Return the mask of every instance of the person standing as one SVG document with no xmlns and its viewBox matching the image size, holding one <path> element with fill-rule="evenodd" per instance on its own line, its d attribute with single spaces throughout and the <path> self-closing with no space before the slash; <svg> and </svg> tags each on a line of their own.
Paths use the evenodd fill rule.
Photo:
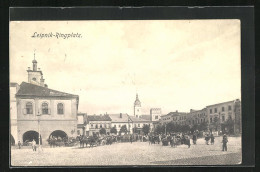
<svg viewBox="0 0 260 172">
<path fill-rule="evenodd" d="M 33 151 L 36 151 L 36 142 L 33 138 L 32 145 Z"/>
<path fill-rule="evenodd" d="M 197 137 L 195 133 L 193 135 L 193 144 L 196 145 Z"/>
<path fill-rule="evenodd" d="M 20 150 L 21 148 L 21 143 L 22 142 L 18 141 L 18 146 Z"/>
<path fill-rule="evenodd" d="M 130 141 L 132 145 L 132 143 L 133 138 L 131 134 L 130 137 Z"/>
<path fill-rule="evenodd" d="M 226 135 L 227 134 L 224 134 L 222 142 L 223 143 L 223 147 L 222 151 L 227 151 L 227 145 L 228 139 Z"/>
<path fill-rule="evenodd" d="M 211 140 L 211 145 L 214 145 L 214 140 L 215 138 L 212 133 L 210 138 Z"/>
</svg>

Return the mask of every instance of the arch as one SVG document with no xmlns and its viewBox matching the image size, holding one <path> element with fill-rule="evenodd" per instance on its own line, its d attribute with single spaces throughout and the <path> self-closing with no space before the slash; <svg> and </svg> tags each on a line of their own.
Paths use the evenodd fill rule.
<svg viewBox="0 0 260 172">
<path fill-rule="evenodd" d="M 39 133 L 33 130 L 32 130 L 25 132 L 23 135 L 23 143 L 28 142 L 30 142 L 34 139 L 36 142 L 36 144 L 39 144 Z M 40 144 L 42 144 L 42 137 L 40 134 Z"/>
<path fill-rule="evenodd" d="M 56 138 L 61 137 L 59 138 L 63 139 L 66 138 L 64 139 L 68 138 L 68 135 L 66 134 L 67 133 L 61 130 L 56 130 L 54 131 L 50 134 L 49 138 L 56 137 Z"/>
<path fill-rule="evenodd" d="M 11 146 L 14 146 L 15 144 L 15 140 L 13 136 L 12 137 L 12 133 L 10 136 L 10 140 Z"/>
</svg>

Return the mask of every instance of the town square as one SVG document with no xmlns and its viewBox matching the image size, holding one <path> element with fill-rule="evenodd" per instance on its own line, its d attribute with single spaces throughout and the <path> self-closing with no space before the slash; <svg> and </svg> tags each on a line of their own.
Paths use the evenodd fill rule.
<svg viewBox="0 0 260 172">
<path fill-rule="evenodd" d="M 197 165 L 232 165 L 241 164 L 242 160 L 241 140 L 242 136 L 241 91 L 240 54 L 239 44 L 240 24 L 238 20 L 228 20 L 190 21 L 183 20 L 179 21 L 85 21 L 33 22 L 10 22 L 10 126 L 10 163 L 12 167 L 23 166 L 113 166 L 134 165 L 138 166 Z M 70 36 L 65 39 L 60 38 L 30 36 L 34 33 L 54 33 L 55 28 L 59 34 L 76 33 L 81 36 Z M 103 46 L 102 52 L 98 49 Z M 203 35 L 200 30 L 204 29 Z"/>
<path fill-rule="evenodd" d="M 11 152 L 11 164 L 14 164 L 18 166 L 71 166 L 75 165 L 80 166 L 107 166 L 111 165 L 116 166 L 120 164 L 129 165 L 152 165 L 156 166 L 165 165 L 213 165 L 217 163 L 221 165 L 226 165 L 231 164 L 235 165 L 241 163 L 241 137 L 229 137 L 228 151 L 223 153 L 222 149 L 221 138 L 217 137 L 214 145 L 206 145 L 204 138 L 198 139 L 197 145 L 193 145 L 189 148 L 185 145 L 181 145 L 176 148 L 172 148 L 171 146 L 162 146 L 162 144 L 149 145 L 149 142 L 133 142 L 132 144 L 129 142 L 115 143 L 111 145 L 107 145 L 90 148 L 80 148 L 79 146 L 71 147 L 56 147 L 58 148 L 43 147 L 41 151 L 32 152 L 31 147 L 21 148 L 23 149 L 14 148 Z"/>
</svg>

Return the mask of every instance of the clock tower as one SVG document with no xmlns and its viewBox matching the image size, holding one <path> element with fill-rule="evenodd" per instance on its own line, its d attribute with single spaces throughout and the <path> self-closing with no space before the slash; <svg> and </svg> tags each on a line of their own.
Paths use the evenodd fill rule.
<svg viewBox="0 0 260 172">
<path fill-rule="evenodd" d="M 142 114 L 141 111 L 141 103 L 138 97 L 138 94 L 136 94 L 136 99 L 134 103 L 134 115 L 135 117 L 140 118 Z"/>
<path fill-rule="evenodd" d="M 33 69 L 31 70 L 29 66 L 27 71 L 28 73 L 28 83 L 34 84 L 39 86 L 43 86 L 43 87 L 45 86 L 43 76 L 42 70 L 41 72 L 40 68 L 37 69 L 37 61 L 35 59 L 35 52 L 34 55 L 34 60 L 32 61 L 33 65 Z"/>
</svg>

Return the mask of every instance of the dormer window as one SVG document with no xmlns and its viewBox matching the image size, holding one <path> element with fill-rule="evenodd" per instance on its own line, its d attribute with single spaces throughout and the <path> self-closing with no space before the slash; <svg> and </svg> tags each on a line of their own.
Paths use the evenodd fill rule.
<svg viewBox="0 0 260 172">
<path fill-rule="evenodd" d="M 34 78 L 32 78 L 33 81 L 37 81 L 36 80 L 35 76 Z"/>
</svg>

